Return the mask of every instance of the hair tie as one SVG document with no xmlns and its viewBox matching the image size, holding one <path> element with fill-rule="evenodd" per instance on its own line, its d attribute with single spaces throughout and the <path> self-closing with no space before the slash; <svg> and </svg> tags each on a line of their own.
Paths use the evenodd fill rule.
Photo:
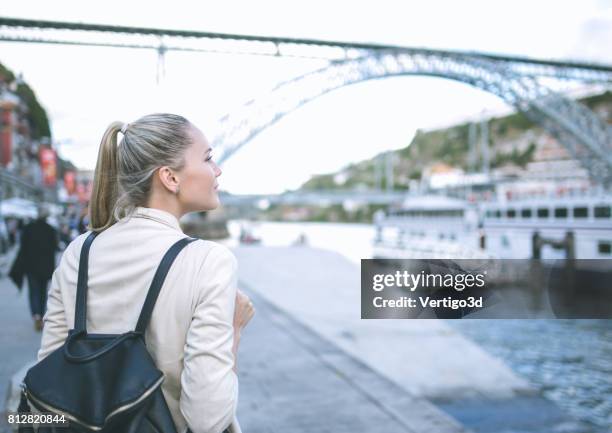
<svg viewBox="0 0 612 433">
<path fill-rule="evenodd" d="M 129 127 L 130 124 L 128 123 L 124 123 L 120 131 L 121 133 L 125 135 L 128 127 Z"/>
</svg>

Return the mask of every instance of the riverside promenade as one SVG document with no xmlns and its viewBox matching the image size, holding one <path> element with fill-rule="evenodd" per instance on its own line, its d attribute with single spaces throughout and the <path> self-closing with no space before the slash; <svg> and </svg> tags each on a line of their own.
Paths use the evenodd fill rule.
<svg viewBox="0 0 612 433">
<path fill-rule="evenodd" d="M 241 246 L 234 248 L 239 264 L 240 286 L 253 296 L 258 315 L 271 309 L 283 318 L 284 330 L 302 329 L 315 340 L 333 349 L 337 356 L 349 365 L 359 365 L 360 370 L 368 373 L 361 376 L 340 364 L 330 364 L 355 386 L 369 393 L 386 381 L 388 389 L 401 398 L 393 403 L 393 413 L 406 416 L 405 428 L 397 428 L 383 431 L 428 431 L 445 432 L 457 427 L 449 422 L 448 415 L 465 430 L 483 433 L 604 433 L 599 430 L 569 418 L 563 410 L 542 396 L 541 391 L 513 372 L 500 360 L 489 354 L 441 320 L 361 320 L 360 315 L 360 267 L 336 252 L 306 247 L 279 247 Z M 368 423 L 369 417 L 361 418 L 362 405 L 353 405 L 352 411 L 363 423 L 353 431 L 367 432 L 381 431 L 378 427 L 380 421 Z M 316 420 L 320 414 L 306 403 L 298 412 L 298 419 Z M 333 404 L 342 406 L 344 387 L 335 389 Z M 369 394 L 372 400 L 389 408 L 391 403 L 375 394 Z M 342 416 L 331 415 L 337 426 L 346 421 Z M 296 388 L 289 399 L 299 399 L 302 389 Z M 431 422 L 441 423 L 431 431 Z M 314 427 L 296 431 L 318 431 Z M 317 387 L 318 380 L 313 380 L 311 386 Z M 270 375 L 276 371 L 270 366 Z M 311 376 L 310 370 L 303 375 Z"/>
<path fill-rule="evenodd" d="M 589 432 L 565 417 L 555 406 L 544 400 L 523 380 L 515 376 L 498 360 L 491 358 L 457 333 L 433 321 L 423 321 L 431 330 L 404 332 L 398 328 L 409 321 L 361 321 L 359 317 L 359 297 L 347 283 L 359 275 L 358 267 L 335 253 L 307 248 L 242 247 L 234 249 L 239 261 L 239 286 L 251 296 L 258 312 L 244 332 L 239 357 L 240 397 L 238 415 L 244 433 L 361 432 L 459 433 L 464 432 L 547 432 L 568 433 Z M 41 335 L 34 331 L 27 306 L 26 290 L 20 295 L 8 279 L 0 278 L 0 383 L 5 394 L 12 374 L 35 359 Z M 434 353 L 426 340 L 433 340 L 437 346 L 454 341 L 450 351 L 440 354 L 456 367 L 462 365 L 452 360 L 476 353 L 480 364 L 471 378 L 506 378 L 497 387 L 483 380 L 478 391 L 467 389 L 465 379 L 451 377 L 462 373 L 451 368 L 435 371 L 445 364 L 442 360 L 432 358 L 428 369 L 426 359 Z M 393 369 L 405 364 L 415 370 L 407 379 Z M 422 378 L 412 387 L 408 379 L 422 376 L 429 378 L 430 386 Z M 9 432 L 4 415 L 0 421 L 0 433 Z M 462 398 L 443 398 L 445 392 L 456 392 Z M 382 334 L 375 329 L 386 322 L 397 327 L 382 327 Z M 500 371 L 485 372 L 490 364 Z M 408 347 L 407 358 L 401 350 Z M 361 328 L 360 322 L 372 322 Z M 366 342 L 376 342 L 377 348 Z M 0 408 L 5 411 L 3 398 Z"/>
</svg>

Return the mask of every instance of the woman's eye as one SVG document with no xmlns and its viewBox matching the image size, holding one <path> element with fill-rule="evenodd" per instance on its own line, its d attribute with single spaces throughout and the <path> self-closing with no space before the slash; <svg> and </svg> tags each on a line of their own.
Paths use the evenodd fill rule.
<svg viewBox="0 0 612 433">
<path fill-rule="evenodd" d="M 212 155 L 209 156 L 209 157 L 205 159 L 205 161 L 209 161 L 212 160 Z"/>
</svg>

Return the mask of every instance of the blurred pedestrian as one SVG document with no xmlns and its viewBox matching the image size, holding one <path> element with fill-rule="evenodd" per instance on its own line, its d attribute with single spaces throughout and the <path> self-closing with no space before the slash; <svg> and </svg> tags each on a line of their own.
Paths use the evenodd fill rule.
<svg viewBox="0 0 612 433">
<path fill-rule="evenodd" d="M 35 329 L 40 332 L 43 327 L 43 318 L 46 308 L 48 284 L 55 268 L 55 255 L 58 250 L 58 235 L 55 229 L 47 223 L 48 212 L 46 208 L 41 206 L 38 210 L 38 218 L 23 227 L 21 237 L 19 250 L 9 275 L 16 285 L 21 289 L 24 275 L 27 279 L 29 290 L 29 302 Z"/>
<path fill-rule="evenodd" d="M 17 241 L 18 222 L 16 218 L 9 218 L 11 219 L 7 219 L 6 223 L 9 237 L 9 242 L 11 247 L 14 246 Z"/>
<path fill-rule="evenodd" d="M 82 209 L 78 224 L 78 230 L 79 234 L 83 234 L 83 233 L 87 232 L 89 223 L 89 206 L 87 205 Z"/>
<path fill-rule="evenodd" d="M 16 240 L 17 244 L 21 242 L 21 235 L 22 237 L 24 227 L 31 222 L 29 218 L 19 218 L 17 221 Z"/>
<path fill-rule="evenodd" d="M 69 225 L 67 222 L 63 222 L 60 224 L 59 237 L 60 250 L 65 250 L 65 249 L 72 240 L 73 238 L 71 235 L 71 233 Z"/>
</svg>

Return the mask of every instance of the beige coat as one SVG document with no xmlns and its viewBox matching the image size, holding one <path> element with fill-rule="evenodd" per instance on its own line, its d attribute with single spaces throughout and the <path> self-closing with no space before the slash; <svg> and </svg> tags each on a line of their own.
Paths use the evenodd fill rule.
<svg viewBox="0 0 612 433">
<path fill-rule="evenodd" d="M 233 318 L 237 285 L 237 260 L 228 248 L 215 242 L 199 240 L 191 243 L 178 255 L 167 276 L 158 298 L 145 335 L 147 346 L 157 366 L 165 375 L 162 389 L 179 433 L 184 433 L 189 425 L 193 433 L 219 433 L 231 423 L 230 432 L 239 433 L 240 427 L 235 416 L 238 397 L 238 380 L 233 368 Z M 162 257 L 172 244 L 184 237 L 177 220 L 172 214 L 156 209 L 138 207 L 132 217 L 123 219 L 97 236 L 90 249 L 87 306 L 87 332 L 92 333 L 122 333 L 134 329 L 155 271 Z M 86 233 L 75 239 L 66 249 L 52 279 L 44 322 L 41 347 L 38 356 L 39 361 L 61 345 L 74 325 L 75 304 L 79 255 Z"/>
</svg>

